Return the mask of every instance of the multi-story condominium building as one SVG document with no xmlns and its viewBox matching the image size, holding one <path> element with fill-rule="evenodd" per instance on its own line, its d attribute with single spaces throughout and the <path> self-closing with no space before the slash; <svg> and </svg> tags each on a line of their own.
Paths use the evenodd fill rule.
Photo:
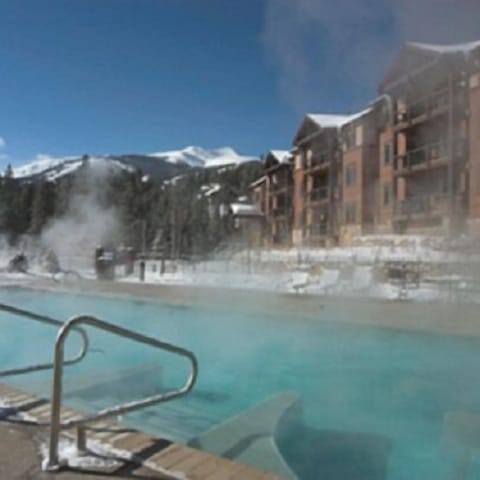
<svg viewBox="0 0 480 480">
<path fill-rule="evenodd" d="M 263 158 L 264 175 L 250 186 L 253 190 L 254 200 L 257 206 L 265 215 L 266 227 L 266 242 L 270 244 L 290 245 L 292 236 L 293 196 L 292 157 L 289 151 L 272 150 Z"/>
<path fill-rule="evenodd" d="M 379 200 L 380 140 L 388 125 L 388 102 L 380 98 L 364 111 L 352 116 L 341 127 L 342 160 L 341 209 L 339 236 L 340 243 L 347 244 L 356 236 L 374 233 L 379 220 L 380 213 L 378 208 Z"/>
<path fill-rule="evenodd" d="M 323 245 L 349 242 L 355 236 L 374 232 L 378 214 L 376 210 L 378 191 L 380 132 L 384 130 L 388 119 L 384 101 L 380 99 L 367 109 L 359 113 L 351 115 L 307 115 L 302 124 L 294 140 L 295 149 L 294 176 L 294 209 L 293 242 L 297 245 Z"/>
<path fill-rule="evenodd" d="M 265 176 L 256 183 L 257 201 L 271 227 L 271 238 L 278 243 L 301 245 L 324 245 L 350 242 L 355 236 L 371 233 L 407 233 L 452 234 L 468 232 L 480 237 L 480 41 L 462 45 L 444 46 L 409 43 L 402 48 L 388 69 L 379 89 L 381 96 L 365 110 L 355 115 L 306 115 L 294 139 L 293 159 L 284 162 L 271 153 L 265 159 Z M 277 181 L 276 193 L 272 186 Z"/>
<path fill-rule="evenodd" d="M 292 239 L 294 245 L 325 245 L 337 241 L 339 233 L 339 226 L 341 191 L 341 153 L 340 130 L 341 126 L 350 119 L 346 116 L 309 114 L 304 119 L 294 138 L 294 162 L 293 173 L 294 183 L 293 206 L 293 224 Z"/>
<path fill-rule="evenodd" d="M 394 60 L 380 86 L 381 93 L 388 95 L 393 101 L 394 115 L 391 131 L 384 134 L 383 140 L 385 151 L 381 169 L 382 186 L 386 196 L 392 182 L 393 206 L 386 202 L 391 210 L 384 209 L 384 218 L 388 224 L 388 215 L 391 215 L 391 227 L 394 232 L 406 232 L 451 234 L 463 232 L 477 223 L 480 216 L 480 91 L 480 42 L 446 47 L 412 43 L 406 44 Z M 393 163 L 391 151 L 393 147 Z"/>
</svg>

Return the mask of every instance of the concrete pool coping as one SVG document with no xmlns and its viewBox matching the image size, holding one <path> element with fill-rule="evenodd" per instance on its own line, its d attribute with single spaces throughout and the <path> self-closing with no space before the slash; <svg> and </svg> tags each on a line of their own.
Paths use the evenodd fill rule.
<svg viewBox="0 0 480 480">
<path fill-rule="evenodd" d="M 210 308 L 216 311 L 275 314 L 282 318 L 291 317 L 321 321 L 328 321 L 328 310 L 336 310 L 348 313 L 346 317 L 337 321 L 342 324 L 384 328 L 413 332 L 479 338 L 480 334 L 479 306 L 473 303 L 433 302 L 417 302 L 363 298 L 339 297 L 289 293 L 281 293 L 223 288 L 171 286 L 150 284 L 88 280 L 81 280 L 68 284 L 62 284 L 36 279 L 28 284 L 16 285 L 15 288 L 79 295 L 91 295 L 162 303 L 177 306 Z M 319 316 L 319 312 L 325 313 L 327 309 L 327 320 L 324 315 Z"/>
<path fill-rule="evenodd" d="M 125 478 L 125 465 L 129 466 L 131 478 L 175 480 L 239 480 L 248 478 L 254 480 L 280 480 L 281 477 L 253 467 L 226 459 L 186 446 L 147 435 L 141 432 L 126 428 L 112 421 L 107 420 L 90 424 L 87 436 L 89 442 L 93 442 L 105 452 L 115 458 L 120 459 L 119 466 L 100 468 L 96 476 L 92 469 L 84 473 L 89 478 Z M 0 466 L 1 478 L 58 478 L 67 480 L 77 478 L 82 469 L 76 469 L 70 478 L 68 473 L 71 469 L 67 468 L 60 471 L 59 476 L 41 472 L 39 450 L 35 436 L 42 432 L 46 440 L 46 427 L 20 426 L 11 420 L 18 417 L 19 412 L 27 417 L 27 420 L 48 421 L 51 404 L 46 400 L 5 384 L 0 384 L 0 397 L 4 411 L 0 419 L 0 432 L 6 433 L 0 437 L 0 452 L 5 452 L 10 447 L 15 454 L 10 462 L 4 461 Z M 81 413 L 69 408 L 62 408 L 61 415 L 63 420 L 81 417 Z M 71 440 L 75 438 L 75 430 L 66 430 L 62 434 Z M 17 453 L 19 443 L 24 451 Z M 14 441 L 17 448 L 11 448 Z M 23 471 L 29 472 L 27 477 Z"/>
</svg>

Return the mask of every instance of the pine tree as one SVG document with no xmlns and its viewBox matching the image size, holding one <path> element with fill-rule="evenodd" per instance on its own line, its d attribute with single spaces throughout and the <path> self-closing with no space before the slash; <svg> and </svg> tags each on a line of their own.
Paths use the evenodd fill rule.
<svg viewBox="0 0 480 480">
<path fill-rule="evenodd" d="M 50 183 L 46 181 L 41 181 L 35 185 L 31 207 L 30 232 L 34 235 L 39 235 L 50 217 L 55 213 L 55 198 L 54 189 Z"/>
</svg>

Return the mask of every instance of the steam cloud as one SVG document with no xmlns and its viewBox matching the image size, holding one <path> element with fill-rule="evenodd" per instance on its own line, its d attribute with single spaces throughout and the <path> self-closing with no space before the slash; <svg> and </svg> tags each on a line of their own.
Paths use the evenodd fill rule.
<svg viewBox="0 0 480 480">
<path fill-rule="evenodd" d="M 83 183 L 76 194 L 71 197 L 66 214 L 46 227 L 42 233 L 42 243 L 55 251 L 57 255 L 71 266 L 71 262 L 77 260 L 79 268 L 84 263 L 90 263 L 96 246 L 114 241 L 118 233 L 120 224 L 116 207 L 105 207 L 101 197 L 105 190 L 105 184 L 110 173 L 110 168 L 106 160 L 99 158 L 90 158 L 88 172 L 83 179 Z"/>
<path fill-rule="evenodd" d="M 9 157 L 4 153 L 5 146 L 6 148 L 6 143 L 5 139 L 1 136 L 0 137 L 0 162 L 1 160 L 5 160 Z"/>
<path fill-rule="evenodd" d="M 416 41 L 430 43 L 456 43 L 480 39 L 480 2 L 476 0 L 335 0 L 267 0 L 262 38 L 268 57 L 278 71 L 280 92 L 298 113 L 320 108 L 324 111 L 335 110 L 335 105 L 329 104 L 329 97 L 322 92 L 331 92 L 333 84 L 338 92 L 352 107 L 361 108 L 366 100 L 372 96 L 396 50 L 406 41 Z M 352 82 L 355 82 L 357 92 L 352 91 Z"/>
</svg>

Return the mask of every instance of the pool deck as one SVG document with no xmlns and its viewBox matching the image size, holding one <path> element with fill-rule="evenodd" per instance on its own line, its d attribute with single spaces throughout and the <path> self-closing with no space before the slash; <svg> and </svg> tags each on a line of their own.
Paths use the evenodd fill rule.
<svg viewBox="0 0 480 480">
<path fill-rule="evenodd" d="M 134 430 L 125 428 L 111 421 L 94 422 L 89 428 L 87 438 L 108 455 L 120 460 L 107 467 L 91 468 L 86 471 L 81 469 L 66 467 L 54 475 L 41 471 L 41 461 L 39 453 L 39 443 L 47 440 L 47 432 L 45 427 L 18 425 L 19 413 L 39 421 L 48 421 L 50 410 L 49 402 L 9 386 L 0 384 L 0 397 L 4 405 L 0 410 L 0 478 L 12 480 L 19 479 L 49 479 L 72 480 L 77 478 L 96 479 L 104 478 L 123 479 L 127 478 L 177 480 L 183 479 L 198 480 L 280 480 L 279 476 L 225 459 L 182 445 L 150 436 Z M 63 420 L 81 417 L 81 413 L 63 407 L 61 414 Z M 70 439 L 75 439 L 75 432 L 67 430 L 63 434 Z"/>
<path fill-rule="evenodd" d="M 243 290 L 223 288 L 172 286 L 137 283 L 83 280 L 68 284 L 60 284 L 45 280 L 37 280 L 22 287 L 75 294 L 89 294 L 160 302 L 175 305 L 207 307 L 226 311 L 277 314 L 285 318 L 305 317 L 318 320 L 328 320 L 328 311 L 344 313 L 341 322 L 354 325 L 361 325 L 435 334 L 471 337 L 480 337 L 479 306 L 475 304 L 446 302 L 418 302 L 337 297 L 288 293 L 277 293 L 254 290 Z M 335 314 L 336 320 L 340 316 Z"/>
</svg>

